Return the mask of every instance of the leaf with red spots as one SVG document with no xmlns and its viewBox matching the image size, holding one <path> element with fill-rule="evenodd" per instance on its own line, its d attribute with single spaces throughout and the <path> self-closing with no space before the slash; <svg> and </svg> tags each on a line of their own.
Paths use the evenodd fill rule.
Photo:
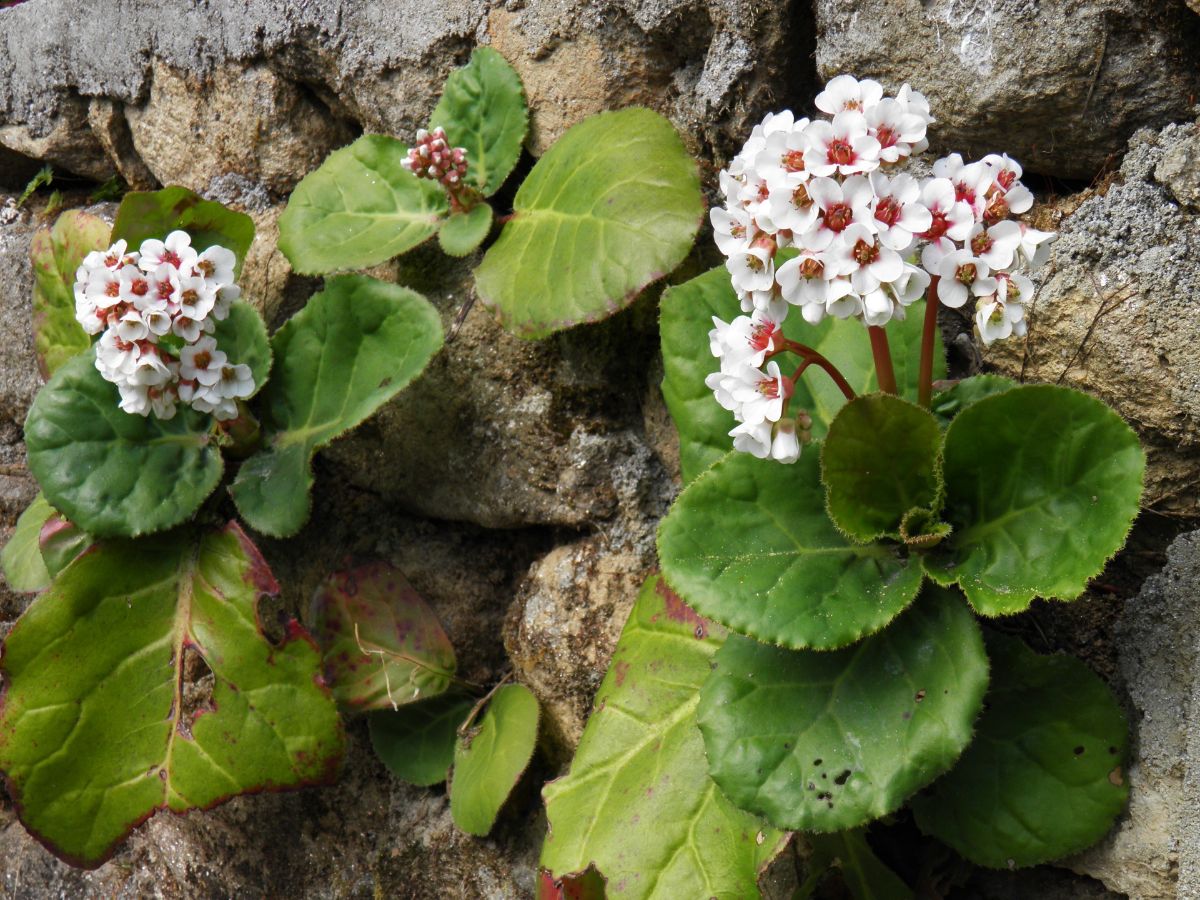
<svg viewBox="0 0 1200 900">
<path fill-rule="evenodd" d="M 620 639 L 569 773 L 543 788 L 550 828 L 540 859 L 552 879 L 569 877 L 593 867 L 605 878 L 608 898 L 680 897 L 756 897 L 758 872 L 782 847 L 785 835 L 731 804 L 708 775 L 702 738 L 695 721 L 699 692 L 725 633 L 690 610 L 656 577 L 644 585 Z"/>
<path fill-rule="evenodd" d="M 179 812 L 210 807 L 240 793 L 291 788 L 331 780 L 343 752 L 344 738 L 333 697 L 321 681 L 319 649 L 297 625 L 279 645 L 269 642 L 256 613 L 259 596 L 279 590 L 264 560 L 240 528 L 232 524 L 218 532 L 178 531 L 134 542 L 116 541 L 98 543 L 69 565 L 18 621 L 6 641 L 0 667 L 5 692 L 0 700 L 0 767 L 23 825 L 56 855 L 77 865 L 99 866 L 135 826 L 161 808 Z"/>
<path fill-rule="evenodd" d="M 52 227 L 39 230 L 32 240 L 30 254 L 34 278 L 33 298 L 34 342 L 42 377 L 47 379 L 66 361 L 89 348 L 91 340 L 76 319 L 73 287 L 76 270 L 90 251 L 106 249 L 110 243 L 110 226 L 99 217 L 76 210 L 71 210 L 60 215 Z"/>
<path fill-rule="evenodd" d="M 543 869 L 539 873 L 536 900 L 605 900 L 605 883 L 603 877 L 592 867 L 581 873 L 569 874 L 556 879 L 549 871 Z"/>
<path fill-rule="evenodd" d="M 452 681 L 457 666 L 453 647 L 431 607 L 409 584 L 399 570 L 381 561 L 334 574 L 318 589 L 314 599 L 314 620 L 329 680 L 338 703 L 352 710 L 388 709 L 443 693 Z"/>
</svg>

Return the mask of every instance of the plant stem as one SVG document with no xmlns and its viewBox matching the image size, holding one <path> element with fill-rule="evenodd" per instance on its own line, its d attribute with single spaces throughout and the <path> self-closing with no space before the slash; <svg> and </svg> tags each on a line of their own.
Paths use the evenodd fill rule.
<svg viewBox="0 0 1200 900">
<path fill-rule="evenodd" d="M 805 361 L 804 365 L 795 373 L 795 377 L 799 377 L 804 368 L 812 363 L 824 369 L 849 401 L 855 399 L 856 394 L 838 368 L 828 359 L 812 348 L 791 340 L 784 340 L 782 349 L 796 353 L 802 357 Z"/>
<path fill-rule="evenodd" d="M 897 387 L 889 345 L 885 330 L 882 326 L 869 326 L 868 330 L 871 342 L 879 386 L 882 391 L 893 395 L 897 394 Z"/>
<path fill-rule="evenodd" d="M 918 390 L 918 400 L 921 407 L 930 408 L 932 392 L 933 351 L 935 344 L 938 311 L 940 304 L 938 297 L 938 287 L 940 276 L 933 276 L 927 294 L 919 369 Z"/>
</svg>

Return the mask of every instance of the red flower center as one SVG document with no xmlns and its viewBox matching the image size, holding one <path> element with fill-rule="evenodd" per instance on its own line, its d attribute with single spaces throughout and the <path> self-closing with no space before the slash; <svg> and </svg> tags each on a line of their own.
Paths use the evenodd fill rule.
<svg viewBox="0 0 1200 900">
<path fill-rule="evenodd" d="M 895 225 L 899 219 L 902 211 L 901 206 L 894 197 L 885 197 L 879 201 L 876 208 L 875 215 L 876 219 L 890 227 Z"/>
<path fill-rule="evenodd" d="M 804 259 L 799 268 L 801 275 L 807 279 L 819 278 L 823 276 L 824 265 L 821 261 L 815 258 L 810 257 Z"/>
<path fill-rule="evenodd" d="M 994 240 L 990 236 L 987 231 L 982 231 L 971 239 L 971 247 L 972 251 L 975 255 L 980 256 L 989 251 L 994 244 Z"/>
<path fill-rule="evenodd" d="M 853 257 L 861 266 L 866 266 L 876 261 L 879 256 L 879 248 L 873 243 L 868 244 L 865 240 L 859 239 L 855 245 L 852 252 Z"/>
<path fill-rule="evenodd" d="M 876 137 L 882 148 L 892 147 L 897 143 L 899 136 L 897 132 L 889 126 L 883 125 L 878 128 L 876 132 Z"/>
<path fill-rule="evenodd" d="M 963 284 L 969 287 L 977 280 L 977 266 L 971 262 L 958 268 L 956 275 L 956 279 Z"/>
<path fill-rule="evenodd" d="M 835 232 L 840 232 L 850 225 L 853 220 L 853 210 L 848 204 L 842 203 L 835 203 L 830 206 L 825 215 L 825 221 L 826 227 Z"/>
<path fill-rule="evenodd" d="M 931 210 L 932 216 L 932 222 L 930 228 L 920 236 L 931 241 L 940 239 L 946 234 L 950 226 L 946 213 L 942 211 Z"/>
<path fill-rule="evenodd" d="M 850 144 L 845 140 L 841 138 L 836 138 L 830 142 L 827 153 L 827 158 L 829 162 L 838 165 L 851 165 L 855 160 L 855 154 Z"/>
<path fill-rule="evenodd" d="M 791 172 L 799 172 L 804 170 L 803 152 L 798 150 L 790 150 L 783 155 L 781 160 L 784 170 Z"/>
</svg>

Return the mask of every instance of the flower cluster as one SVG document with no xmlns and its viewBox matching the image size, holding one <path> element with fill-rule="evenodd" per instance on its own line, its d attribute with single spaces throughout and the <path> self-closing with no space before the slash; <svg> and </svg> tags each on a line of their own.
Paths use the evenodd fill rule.
<svg viewBox="0 0 1200 900">
<path fill-rule="evenodd" d="M 792 460 L 793 419 L 786 414 L 793 385 L 770 359 L 784 348 L 781 327 L 792 306 L 813 325 L 827 316 L 859 318 L 869 327 L 905 318 L 905 309 L 928 292 L 949 308 L 959 308 L 974 300 L 976 328 L 985 343 L 1025 333 L 1024 308 L 1034 288 L 1022 269 L 1034 269 L 1045 260 L 1053 234 L 1036 230 L 1012 217 L 1030 210 L 1034 196 L 1020 183 L 1021 167 L 1005 155 L 992 155 L 968 164 L 956 153 L 934 163 L 931 176 L 919 179 L 899 169 L 909 158 L 927 149 L 926 130 L 934 121 L 926 98 L 905 84 L 895 97 L 885 97 L 879 83 L 843 75 L 830 81 L 814 102 L 825 118 L 797 118 L 789 111 L 767 115 L 719 179 L 726 204 L 711 211 L 710 220 L 744 313 L 730 324 L 716 319 L 710 345 L 722 368 L 706 380 L 721 404 L 735 413 L 734 446 L 764 457 Z"/>
<path fill-rule="evenodd" d="M 249 397 L 255 388 L 249 366 L 230 362 L 213 335 L 217 321 L 224 320 L 241 289 L 234 283 L 235 254 L 217 245 L 198 253 L 186 232 L 174 231 L 164 240 L 145 240 L 138 251 L 130 251 L 123 239 L 106 250 L 89 253 L 77 271 L 74 289 L 77 319 L 88 334 L 102 334 L 96 346 L 96 367 L 105 379 L 119 387 L 121 409 L 128 413 L 171 419 L 181 402 L 223 421 L 237 417 L 237 400 Z"/>
<path fill-rule="evenodd" d="M 467 174 L 466 148 L 450 148 L 445 131 L 439 127 L 430 131 L 423 129 L 418 130 L 415 143 L 401 164 L 407 170 L 419 177 L 437 181 L 452 192 Z"/>
</svg>

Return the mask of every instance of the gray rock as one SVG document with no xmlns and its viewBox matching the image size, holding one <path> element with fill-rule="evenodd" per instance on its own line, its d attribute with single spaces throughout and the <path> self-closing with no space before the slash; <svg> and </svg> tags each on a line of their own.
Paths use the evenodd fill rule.
<svg viewBox="0 0 1200 900">
<path fill-rule="evenodd" d="M 1039 382 L 1061 382 L 1100 396 L 1137 428 L 1149 453 L 1146 505 L 1196 516 L 1200 503 L 1194 488 L 1200 472 L 1200 322 L 1200 213 L 1180 206 L 1169 188 L 1155 180 L 1158 172 L 1196 143 L 1197 125 L 1170 125 L 1159 133 L 1142 131 L 1132 140 L 1117 180 L 1068 201 L 1073 210 L 1059 216 L 1046 209 L 1041 216 L 1061 233 L 1030 311 L 1028 339 L 995 343 L 984 355 L 985 362 L 1012 376 Z"/>
<path fill-rule="evenodd" d="M 1154 179 L 1165 186 L 1179 203 L 1200 212 L 1200 129 L 1193 129 L 1190 136 L 1182 136 L 1167 143 L 1154 171 Z"/>
<path fill-rule="evenodd" d="M 1138 596 L 1128 602 L 1116 633 L 1120 673 L 1135 712 L 1132 722 L 1136 755 L 1128 771 L 1131 790 L 1129 810 L 1106 841 L 1069 862 L 1073 870 L 1102 880 L 1109 888 L 1141 900 L 1176 897 L 1187 900 L 1200 897 L 1200 820 L 1195 801 L 1200 785 L 1200 635 L 1200 531 L 1178 537 L 1167 551 L 1167 564 L 1162 573 L 1147 580 Z"/>
<path fill-rule="evenodd" d="M 1089 178 L 1121 153 L 1129 136 L 1139 127 L 1158 127 L 1184 117 L 1200 92 L 1200 21 L 1177 0 L 1148 4 L 1133 0 L 987 0 L 817 0 L 817 64 L 823 77 L 846 73 L 876 78 L 892 89 L 906 81 L 929 97 L 938 123 L 930 129 L 936 147 L 975 156 L 988 152 L 1007 152 L 1029 169 L 1063 178 Z"/>
</svg>

